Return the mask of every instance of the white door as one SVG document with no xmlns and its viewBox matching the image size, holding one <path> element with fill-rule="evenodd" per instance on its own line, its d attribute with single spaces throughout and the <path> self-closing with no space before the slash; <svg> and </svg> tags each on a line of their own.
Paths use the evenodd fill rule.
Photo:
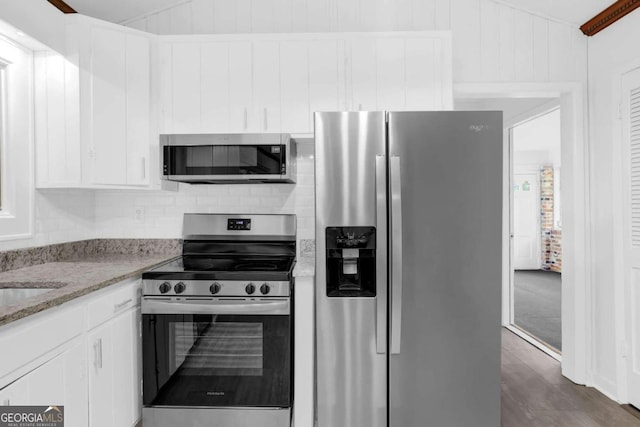
<svg viewBox="0 0 640 427">
<path fill-rule="evenodd" d="M 627 365 L 629 393 L 629 402 L 640 408 L 640 68 L 624 75 L 622 81 L 622 121 L 625 152 L 624 175 L 623 179 L 626 205 L 624 226 L 626 239 L 625 244 L 626 285 L 625 294 L 626 331 L 629 354 L 627 358 Z"/>
<path fill-rule="evenodd" d="M 540 226 L 539 222 L 540 218 L 539 199 L 539 175 L 536 173 L 521 173 L 515 172 L 513 178 L 513 243 L 514 247 L 513 254 L 513 268 L 516 270 L 531 270 L 540 268 Z"/>
</svg>

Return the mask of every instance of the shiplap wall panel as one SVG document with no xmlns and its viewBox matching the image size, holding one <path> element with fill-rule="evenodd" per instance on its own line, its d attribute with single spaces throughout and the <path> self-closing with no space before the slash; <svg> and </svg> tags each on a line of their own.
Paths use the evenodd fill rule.
<svg viewBox="0 0 640 427">
<path fill-rule="evenodd" d="M 451 28 L 451 9 L 450 0 L 435 0 L 435 27 L 432 29 L 439 30 L 447 30 Z M 414 2 L 419 1 L 421 0 L 414 0 Z"/>
<path fill-rule="evenodd" d="M 515 79 L 518 81 L 533 81 L 533 21 L 531 15 L 524 13 L 516 13 L 514 24 L 516 28 L 514 44 L 515 44 L 514 54 L 515 70 Z"/>
<path fill-rule="evenodd" d="M 171 28 L 171 34 L 193 34 L 193 23 L 194 17 L 192 5 L 193 5 L 193 2 L 188 2 L 177 6 L 173 9 L 173 13 L 170 14 Z"/>
<path fill-rule="evenodd" d="M 451 25 L 453 33 L 453 51 L 457 53 L 454 56 L 454 81 L 469 81 L 478 80 L 478 71 L 481 57 L 480 4 L 481 0 L 457 0 L 452 2 L 451 7 L 452 14 L 451 21 Z"/>
<path fill-rule="evenodd" d="M 514 23 L 514 10 L 507 7 L 499 7 L 499 38 L 500 42 L 499 49 L 499 67 L 497 76 L 499 81 L 515 81 L 515 66 L 514 57 L 515 49 L 514 34 L 516 30 Z"/>
<path fill-rule="evenodd" d="M 573 41 L 571 35 L 571 30 L 568 26 L 553 22 L 549 22 L 549 41 L 550 80 L 555 81 L 564 81 L 571 80 L 571 72 L 574 68 L 573 57 Z"/>
<path fill-rule="evenodd" d="M 296 0 L 291 2 L 291 13 L 292 17 L 291 32 L 307 32 L 307 23 L 308 17 L 307 13 L 308 9 L 307 4 L 307 0 Z"/>
<path fill-rule="evenodd" d="M 193 21 L 193 33 L 198 34 L 208 34 L 214 32 L 214 2 L 210 0 L 193 0 L 192 5 Z"/>
<path fill-rule="evenodd" d="M 548 21 L 539 17 L 533 17 L 533 77 L 535 81 L 547 81 L 549 78 L 549 61 L 548 54 L 549 44 Z"/>
<path fill-rule="evenodd" d="M 499 75 L 500 53 L 500 28 L 498 19 L 499 15 L 498 5 L 493 2 L 482 2 L 480 6 L 480 25 L 481 55 L 480 80 L 490 80 Z"/>
<path fill-rule="evenodd" d="M 213 2 L 213 33 L 231 33 L 235 32 L 236 12 L 235 2 L 231 2 L 226 0 L 208 0 Z"/>
<path fill-rule="evenodd" d="M 274 32 L 291 32 L 292 18 L 291 6 L 292 0 L 273 0 L 274 18 L 274 25 L 273 23 Z"/>
<path fill-rule="evenodd" d="M 178 34 L 189 30 L 197 34 L 337 32 L 435 30 L 453 30 L 454 82 L 510 82 L 583 81 L 586 77 L 586 39 L 577 28 L 530 14 L 490 0 L 223 0 L 192 0 L 161 12 L 128 22 L 129 26 L 159 34 Z"/>
<path fill-rule="evenodd" d="M 335 27 L 337 31 L 342 31 L 344 32 L 353 30 L 352 24 L 357 21 L 358 13 L 358 3 L 354 1 L 338 1 L 336 9 L 336 22 Z"/>
<path fill-rule="evenodd" d="M 236 9 L 237 13 L 236 18 L 236 32 L 241 33 L 249 33 L 253 32 L 251 27 L 252 21 L 252 9 L 251 11 L 252 4 L 252 0 L 233 0 L 236 4 Z"/>
</svg>

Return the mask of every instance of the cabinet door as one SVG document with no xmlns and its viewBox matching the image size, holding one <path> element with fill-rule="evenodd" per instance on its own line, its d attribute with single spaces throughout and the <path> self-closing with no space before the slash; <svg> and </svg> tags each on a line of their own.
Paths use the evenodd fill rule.
<svg viewBox="0 0 640 427">
<path fill-rule="evenodd" d="M 225 42 L 202 43 L 201 48 L 201 128 L 203 133 L 212 132 L 224 132 L 228 130 L 229 122 L 229 71 L 229 43 Z"/>
<path fill-rule="evenodd" d="M 313 132 L 313 122 L 310 118 L 309 111 L 309 76 L 308 47 L 306 41 L 282 41 L 280 45 L 280 86 L 281 108 L 281 131 L 289 133 L 306 133 Z"/>
<path fill-rule="evenodd" d="M 126 35 L 121 32 L 99 28 L 93 28 L 91 32 L 91 96 L 92 124 L 91 129 L 93 145 L 93 175 L 92 182 L 99 184 L 126 184 L 127 165 L 126 126 L 125 120 L 126 104 Z"/>
<path fill-rule="evenodd" d="M 73 67 L 62 55 L 51 51 L 34 52 L 35 137 L 36 143 L 36 185 L 40 188 L 54 186 L 77 185 L 81 184 L 81 151 L 79 131 L 79 109 L 78 72 L 77 67 Z"/>
<path fill-rule="evenodd" d="M 351 100 L 349 108 L 356 111 L 373 111 L 377 110 L 377 47 L 376 38 L 353 38 L 350 44 L 350 90 Z"/>
<path fill-rule="evenodd" d="M 338 111 L 342 110 L 339 99 L 339 84 L 341 80 L 339 77 L 339 52 L 337 40 L 319 40 L 309 42 L 309 99 L 311 118 L 312 122 L 314 112 Z"/>
<path fill-rule="evenodd" d="M 402 38 L 378 38 L 376 46 L 377 92 L 377 110 L 404 110 L 406 105 L 405 94 L 405 64 L 404 41 Z"/>
<path fill-rule="evenodd" d="M 148 171 L 150 143 L 150 41 L 145 37 L 128 34 L 126 38 L 126 120 L 127 168 L 127 185 L 145 185 L 149 183 Z"/>
<path fill-rule="evenodd" d="M 113 347 L 111 325 L 109 322 L 91 331 L 88 335 L 89 375 L 89 425 L 92 427 L 109 427 L 113 426 L 114 412 L 114 386 L 113 382 L 114 368 L 114 360 L 109 356 Z"/>
<path fill-rule="evenodd" d="M 63 352 L 27 374 L 0 391 L 0 405 L 64 406 L 65 420 L 65 425 L 72 426 L 87 426 L 87 415 L 86 410 L 87 404 L 85 368 L 86 370 L 84 345 L 82 340 L 78 339 L 76 343 Z"/>
<path fill-rule="evenodd" d="M 89 415 L 91 427 L 108 426 L 133 426 L 140 416 L 140 369 L 138 341 L 139 334 L 138 309 L 133 308 L 123 313 L 91 331 L 88 336 L 88 342 L 90 358 L 89 377 L 89 394 L 90 398 Z M 117 411 L 112 410 L 117 407 Z"/>
<path fill-rule="evenodd" d="M 229 45 L 229 65 L 230 69 L 229 78 L 229 111 L 230 115 L 229 130 L 233 132 L 239 132 L 256 131 L 258 130 L 256 121 L 253 116 L 253 94 L 252 63 L 252 47 L 250 42 L 231 42 Z"/>
<path fill-rule="evenodd" d="M 198 133 L 200 128 L 201 106 L 201 73 L 200 62 L 201 56 L 200 43 L 173 43 L 171 56 L 172 74 L 171 90 L 172 104 L 172 116 L 170 133 Z"/>
<path fill-rule="evenodd" d="M 442 97 L 442 87 L 443 81 L 439 71 L 442 69 L 441 40 L 433 38 L 417 37 L 405 39 L 405 74 L 406 110 L 435 110 L 444 108 Z"/>
<path fill-rule="evenodd" d="M 262 41 L 253 43 L 253 80 L 254 116 L 256 121 L 255 130 L 262 132 L 279 132 L 281 127 L 280 87 L 280 47 L 278 41 Z"/>
</svg>

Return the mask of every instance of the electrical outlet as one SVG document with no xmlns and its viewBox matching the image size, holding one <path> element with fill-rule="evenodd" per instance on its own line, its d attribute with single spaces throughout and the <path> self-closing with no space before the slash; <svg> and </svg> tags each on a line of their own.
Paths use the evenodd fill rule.
<svg viewBox="0 0 640 427">
<path fill-rule="evenodd" d="M 145 219 L 145 212 L 143 207 L 136 207 L 134 211 L 134 221 L 137 223 L 143 223 Z"/>
</svg>

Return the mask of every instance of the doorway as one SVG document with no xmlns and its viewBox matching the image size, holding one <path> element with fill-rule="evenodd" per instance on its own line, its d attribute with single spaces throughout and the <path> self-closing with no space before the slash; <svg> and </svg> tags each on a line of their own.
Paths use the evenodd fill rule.
<svg viewBox="0 0 640 427">
<path fill-rule="evenodd" d="M 586 384 L 588 380 L 588 367 L 592 365 L 594 357 L 589 338 L 592 334 L 591 280 L 591 243 L 588 153 L 586 119 L 586 103 L 583 84 L 579 83 L 556 83 L 552 82 L 530 83 L 485 83 L 456 83 L 453 88 L 455 109 L 468 110 L 481 109 L 503 110 L 506 128 L 531 117 L 534 112 L 539 114 L 559 106 L 561 111 L 562 155 L 562 193 L 567 196 L 562 199 L 563 227 L 562 328 L 562 374 L 577 384 Z M 510 184 L 507 179 L 503 186 L 504 201 L 503 206 L 503 280 L 503 307 L 502 326 L 518 331 L 511 324 L 510 254 L 509 205 Z M 509 177 L 509 145 L 505 142 L 503 156 L 505 177 Z M 509 141 L 509 134 L 505 132 L 504 141 Z"/>
<path fill-rule="evenodd" d="M 560 108 L 554 108 L 542 113 L 537 113 L 509 127 L 511 192 L 510 197 L 510 266 L 510 291 L 511 303 L 510 324 L 529 341 L 544 351 L 559 359 L 562 348 L 561 301 L 562 287 L 562 222 L 560 213 L 561 193 L 560 177 L 561 155 Z"/>
</svg>

